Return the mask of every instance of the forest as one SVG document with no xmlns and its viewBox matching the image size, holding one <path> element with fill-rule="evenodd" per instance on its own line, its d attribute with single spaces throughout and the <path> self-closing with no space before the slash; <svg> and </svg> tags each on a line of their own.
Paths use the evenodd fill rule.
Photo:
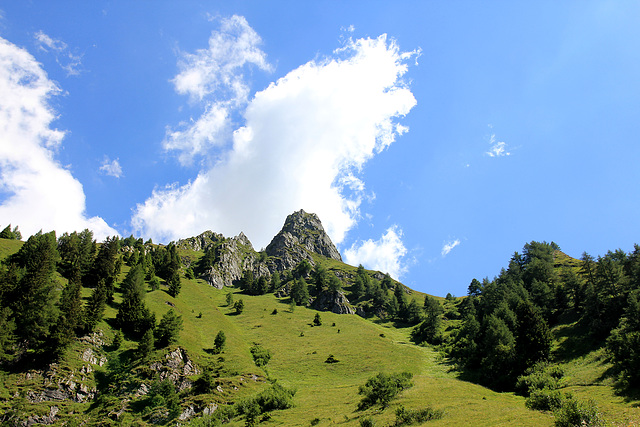
<svg viewBox="0 0 640 427">
<path fill-rule="evenodd" d="M 90 424 L 103 417 L 111 423 L 122 423 L 121 413 L 129 414 L 129 422 L 167 425 L 198 406 L 203 412 L 180 419 L 211 426 L 227 421 L 252 425 L 269 421 L 272 412 L 295 407 L 296 380 L 279 381 L 268 366 L 273 355 L 278 359 L 278 335 L 268 342 L 266 331 L 240 333 L 236 329 L 251 327 L 241 319 L 260 315 L 253 322 L 276 328 L 277 316 L 293 319 L 307 312 L 316 314 L 312 322 L 293 327 L 301 339 L 331 324 L 333 335 L 321 338 L 329 343 L 353 333 L 336 325 L 351 317 L 380 332 L 378 339 L 406 336 L 417 351 L 426 350 L 436 357 L 443 372 L 455 372 L 456 380 L 476 384 L 496 393 L 513 392 L 522 398 L 527 411 L 553 417 L 555 425 L 605 425 L 604 416 L 594 401 L 577 398 L 567 391 L 566 364 L 597 350 L 608 365 L 604 373 L 616 394 L 637 402 L 640 367 L 640 245 L 628 253 L 616 249 L 596 258 L 584 252 L 579 260 L 565 255 L 556 243 L 528 242 L 493 279 L 471 279 L 466 296 L 440 298 L 415 292 L 386 275 L 314 255 L 299 262 L 295 268 L 259 274 L 259 270 L 245 269 L 233 286 L 217 291 L 200 278 L 223 258 L 219 246 L 191 252 L 174 241 L 165 246 L 131 236 L 127 238 L 111 237 L 98 244 L 89 230 L 71 233 L 36 233 L 23 242 L 19 230 L 8 225 L 0 235 L 0 367 L 7 391 L 0 397 L 5 413 L 1 420 L 8 425 L 18 425 L 27 419 L 43 421 L 47 411 L 29 393 L 33 383 L 9 391 L 7 384 L 33 371 L 44 377 L 57 365 L 74 365 L 69 359 L 89 336 L 104 336 L 104 343 L 95 349 L 111 361 L 87 380 L 93 398 L 78 406 L 68 401 L 69 412 L 81 411 Z M 361 425 L 378 425 L 391 401 L 411 387 L 423 368 L 420 361 L 403 371 L 403 365 L 391 359 L 381 363 L 397 372 L 365 371 L 350 386 L 365 396 L 346 418 Z M 195 368 L 189 372 L 186 389 L 177 380 L 149 367 L 179 350 L 184 365 L 189 358 L 184 348 L 190 346 Z M 419 424 L 431 420 L 447 421 L 447 411 L 425 404 L 415 408 L 396 407 L 395 425 Z M 358 317 L 315 310 L 314 302 L 342 295 Z M 265 386 L 220 397 L 216 391 L 247 376 L 249 371 L 254 378 L 264 378 Z M 322 370 L 345 364 L 337 349 L 350 344 L 342 341 L 324 362 Z M 219 319 L 213 327 L 196 324 L 211 316 L 207 310 L 214 310 Z M 352 343 L 349 354 L 366 358 L 366 348 Z M 203 295 L 219 303 L 214 306 L 188 302 Z M 49 422 L 69 423 L 72 417 L 53 414 Z M 266 253 L 254 252 L 258 262 L 269 262 Z M 126 396 L 127 402 L 117 417 L 118 407 Z M 244 358 L 250 358 L 254 368 L 243 364 Z M 205 333 L 210 343 L 198 341 Z M 204 411 L 209 404 L 221 409 Z"/>
</svg>

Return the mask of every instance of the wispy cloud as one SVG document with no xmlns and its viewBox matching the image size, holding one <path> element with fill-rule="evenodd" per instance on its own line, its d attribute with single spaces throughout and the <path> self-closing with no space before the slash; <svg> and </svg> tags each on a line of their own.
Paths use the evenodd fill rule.
<svg viewBox="0 0 640 427">
<path fill-rule="evenodd" d="M 444 244 L 442 248 L 441 253 L 442 257 L 444 257 L 448 255 L 453 249 L 459 245 L 460 245 L 461 241 L 458 239 L 454 239 L 456 240 L 449 241 Z"/>
<path fill-rule="evenodd" d="M 244 125 L 234 130 L 231 146 L 215 149 L 220 160 L 212 167 L 202 170 L 195 179 L 187 184 L 156 188 L 150 198 L 137 206 L 131 223 L 142 234 L 160 242 L 196 234 L 210 228 L 230 236 L 244 231 L 257 248 L 265 246 L 281 227 L 283 219 L 291 212 L 301 209 L 318 214 L 333 241 L 338 245 L 360 218 L 359 204 L 367 197 L 361 171 L 367 161 L 390 145 L 405 128 L 398 126 L 398 119 L 407 114 L 417 102 L 401 77 L 409 70 L 406 62 L 413 54 L 401 51 L 395 42 L 383 35 L 378 38 L 351 40 L 329 57 L 309 62 L 295 69 L 254 96 L 243 110 Z M 184 93 L 198 99 L 201 93 L 213 91 L 206 85 L 184 85 Z M 231 50 L 242 56 L 246 50 Z M 254 61 L 262 64 L 259 54 Z M 203 131 L 207 137 L 213 130 Z M 230 63 L 236 60 L 225 58 Z"/>
<path fill-rule="evenodd" d="M 491 146 L 490 150 L 485 153 L 492 157 L 499 157 L 508 156 L 512 154 L 507 150 L 507 144 L 501 141 L 497 141 L 495 134 L 491 133 L 489 143 Z"/>
<path fill-rule="evenodd" d="M 51 51 L 56 56 L 56 61 L 61 68 L 67 72 L 67 76 L 76 76 L 80 74 L 82 62 L 82 56 L 71 52 L 67 44 L 61 40 L 55 39 L 49 36 L 42 31 L 40 31 L 34 35 L 37 47 L 41 50 L 47 52 Z"/>
<path fill-rule="evenodd" d="M 81 183 L 66 169 L 55 160 L 56 151 L 61 145 L 65 132 L 51 127 L 56 115 L 50 104 L 50 99 L 62 91 L 55 83 L 47 78 L 47 74 L 31 54 L 0 37 L 0 126 L 0 192 L 4 193 L 0 206 L 0 216 L 3 222 L 17 224 L 26 236 L 41 230 L 55 230 L 59 233 L 87 228 L 92 229 L 98 239 L 118 233 L 98 217 L 87 217 L 85 210 L 85 195 Z"/>
<path fill-rule="evenodd" d="M 249 94 L 249 88 L 242 71 L 251 64 L 265 71 L 271 71 L 272 67 L 266 60 L 266 55 L 259 47 L 263 41 L 249 25 L 244 17 L 234 16 L 230 18 L 221 19 L 221 27 L 219 31 L 213 31 L 209 39 L 209 48 L 198 50 L 194 53 L 181 53 L 178 65 L 181 72 L 172 80 L 177 92 L 189 96 L 192 102 L 203 102 L 205 112 L 197 119 L 180 123 L 176 129 L 168 128 L 163 146 L 166 151 L 177 151 L 179 160 L 184 165 L 191 164 L 195 157 L 206 155 L 212 147 L 221 147 L 231 141 L 233 124 L 230 120 L 232 113 L 246 106 Z"/>
<path fill-rule="evenodd" d="M 394 278 L 398 279 L 407 272 L 407 267 L 404 262 L 404 258 L 407 254 L 407 250 L 402 241 L 402 231 L 396 224 L 386 230 L 385 234 L 379 239 L 375 241 L 371 239 L 364 241 L 355 242 L 350 248 L 344 251 L 345 260 L 348 264 L 355 265 L 361 264 L 369 269 L 378 270 L 389 274 Z"/>
<path fill-rule="evenodd" d="M 119 159 L 110 160 L 106 155 L 101 166 L 99 169 L 103 174 L 117 178 L 120 178 L 123 174 L 122 168 L 119 162 Z"/>
</svg>

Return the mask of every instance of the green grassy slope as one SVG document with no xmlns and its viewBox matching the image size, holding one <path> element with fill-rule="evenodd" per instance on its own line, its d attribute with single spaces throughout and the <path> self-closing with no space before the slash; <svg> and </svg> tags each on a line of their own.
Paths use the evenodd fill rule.
<svg viewBox="0 0 640 427">
<path fill-rule="evenodd" d="M 272 295 L 252 296 L 240 294 L 236 288 L 214 289 L 201 280 L 183 280 L 182 289 L 177 298 L 171 297 L 164 289 L 147 293 L 146 302 L 158 319 L 172 307 L 182 316 L 184 327 L 178 343 L 200 367 L 216 363 L 222 355 L 227 372 L 224 379 L 229 385 L 222 396 L 213 393 L 210 398 L 219 402 L 232 401 L 258 392 L 268 386 L 267 378 L 297 389 L 293 408 L 274 412 L 264 426 L 309 426 L 313 420 L 319 426 L 332 425 L 358 426 L 362 417 L 372 417 L 378 426 L 391 424 L 395 420 L 394 410 L 402 404 L 408 409 L 420 409 L 428 406 L 446 411 L 444 417 L 427 425 L 520 426 L 551 426 L 554 420 L 552 414 L 528 410 L 522 397 L 507 393 L 497 393 L 478 385 L 461 380 L 431 347 L 419 347 L 409 341 L 410 328 L 396 328 L 392 324 L 355 316 L 321 312 L 322 326 L 311 326 L 316 310 L 298 307 L 291 311 L 288 302 Z M 613 425 L 640 425 L 638 401 L 616 396 L 612 378 L 607 377 L 608 363 L 602 349 L 570 347 L 580 333 L 569 319 L 554 329 L 555 340 L 554 355 L 566 371 L 565 389 L 584 399 L 593 398 Z M 374 408 L 363 411 L 356 410 L 359 401 L 358 388 L 378 372 L 396 373 L 402 371 L 413 372 L 414 386 L 404 392 L 384 411 Z M 7 399 L 20 389 L 26 390 L 31 386 L 22 373 L 0 376 L 3 385 L 0 397 Z M 272 359 L 265 368 L 255 367 L 249 350 L 254 342 L 272 351 Z M 99 325 L 109 345 L 113 336 L 112 323 L 121 297 L 117 292 L 114 305 L 107 307 L 104 321 Z M 63 415 L 69 412 L 82 413 L 90 409 L 89 403 L 55 402 L 61 408 L 60 424 L 73 417 Z M 67 353 L 59 369 L 78 370 L 83 364 L 79 359 L 79 345 L 73 345 Z M 227 337 L 225 351 L 220 355 L 212 355 L 213 339 L 221 329 Z M 238 316 L 226 305 L 225 298 L 231 291 L 235 300 L 244 299 L 246 309 Z M 1 240 L 0 257 L 19 250 L 20 242 Z M 355 268 L 327 259 L 326 268 L 354 274 Z M 33 411 L 45 415 L 53 402 L 43 402 L 31 406 Z M 558 264 L 576 268 L 575 259 L 560 257 Z M 135 348 L 137 343 L 125 340 L 121 351 Z M 421 302 L 425 294 L 412 291 L 411 297 Z M 331 354 L 340 362 L 331 364 L 324 362 Z M 109 359 L 117 355 L 105 346 L 104 351 Z M 201 253 L 180 253 L 197 260 Z M 235 426 L 245 425 L 241 418 L 228 425 Z M 196 397 L 185 397 L 183 408 Z M 124 266 L 120 279 L 124 278 L 129 268 Z M 158 350 L 157 357 L 161 359 L 166 350 Z M 91 290 L 83 289 L 83 296 L 88 296 Z M 239 389 L 230 393 L 231 384 Z"/>
</svg>

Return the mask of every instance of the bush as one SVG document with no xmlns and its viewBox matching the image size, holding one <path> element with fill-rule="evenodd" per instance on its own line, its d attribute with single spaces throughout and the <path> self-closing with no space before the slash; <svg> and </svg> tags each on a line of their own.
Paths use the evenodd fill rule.
<svg viewBox="0 0 640 427">
<path fill-rule="evenodd" d="M 293 397 L 296 392 L 294 389 L 288 389 L 276 383 L 268 389 L 260 393 L 255 397 L 242 400 L 236 404 L 236 410 L 238 414 L 245 414 L 246 425 L 254 425 L 258 416 L 268 411 L 288 409 L 293 406 Z M 263 417 L 263 419 L 268 419 L 268 417 Z"/>
<path fill-rule="evenodd" d="M 396 374 L 388 374 L 380 373 L 368 380 L 364 386 L 360 386 L 358 393 L 364 395 L 358 406 L 359 411 L 378 404 L 384 408 L 386 408 L 391 400 L 397 396 L 402 391 L 410 387 L 414 384 L 411 382 L 412 374 L 406 372 Z"/>
<path fill-rule="evenodd" d="M 396 418 L 394 426 L 400 426 L 411 425 L 419 423 L 422 423 L 433 420 L 441 419 L 444 414 L 444 410 L 438 410 L 428 407 L 423 409 L 413 410 L 408 410 L 403 406 L 396 409 Z"/>
<path fill-rule="evenodd" d="M 561 380 L 564 374 L 563 369 L 556 365 L 551 366 L 544 364 L 537 364 L 525 371 L 525 375 L 518 377 L 515 388 L 517 393 L 524 396 L 528 396 L 537 390 L 555 390 L 561 387 Z"/>
<path fill-rule="evenodd" d="M 587 403 L 577 401 L 570 396 L 563 401 L 561 408 L 554 413 L 555 417 L 555 426 L 560 427 L 587 426 L 591 427 L 604 426 L 604 421 L 601 416 L 596 405 L 591 400 Z"/>
<path fill-rule="evenodd" d="M 375 427 L 375 423 L 371 417 L 366 417 L 368 418 L 364 418 L 360 419 L 360 426 L 363 427 Z"/>
<path fill-rule="evenodd" d="M 565 399 L 564 395 L 558 390 L 542 389 L 540 390 L 533 390 L 525 402 L 526 407 L 533 410 L 546 411 L 552 411 L 560 409 Z"/>
<path fill-rule="evenodd" d="M 226 337 L 223 331 L 219 331 L 214 340 L 214 351 L 217 355 L 218 354 L 223 351 L 226 341 Z"/>
<path fill-rule="evenodd" d="M 334 363 L 338 363 L 339 361 L 339 360 L 335 358 L 331 353 L 327 358 L 324 363 L 330 363 L 330 364 Z"/>
<path fill-rule="evenodd" d="M 250 350 L 256 366 L 260 367 L 264 366 L 270 361 L 271 355 L 270 351 L 262 347 L 258 343 L 254 343 Z"/>
</svg>

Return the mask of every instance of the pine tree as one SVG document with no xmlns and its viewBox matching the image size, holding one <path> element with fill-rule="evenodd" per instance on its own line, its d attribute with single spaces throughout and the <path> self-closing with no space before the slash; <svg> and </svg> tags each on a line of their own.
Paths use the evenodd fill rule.
<svg viewBox="0 0 640 427">
<path fill-rule="evenodd" d="M 44 234 L 40 232 L 29 238 L 17 253 L 8 260 L 21 268 L 24 273 L 20 278 L 12 293 L 5 301 L 14 314 L 14 319 L 16 326 L 16 336 L 31 348 L 44 350 L 51 335 L 51 330 L 58 317 L 55 294 L 55 281 L 53 276 L 58 256 L 55 232 Z"/>
<path fill-rule="evenodd" d="M 174 344 L 178 341 L 180 332 L 183 327 L 183 321 L 181 316 L 177 315 L 173 309 L 169 309 L 165 314 L 160 321 L 156 331 L 157 338 L 156 345 L 160 348 Z"/>
<path fill-rule="evenodd" d="M 181 288 L 181 279 L 178 271 L 177 270 L 172 273 L 172 274 L 169 280 L 168 292 L 172 297 L 176 298 L 180 292 Z"/>
<path fill-rule="evenodd" d="M 294 302 L 298 305 L 304 305 L 308 302 L 309 296 L 308 287 L 306 281 L 301 277 L 297 278 L 291 288 L 291 297 Z"/>
<path fill-rule="evenodd" d="M 226 337 L 223 331 L 219 331 L 214 340 L 214 350 L 217 354 L 218 353 L 222 352 L 226 342 Z"/>
<path fill-rule="evenodd" d="M 123 294 L 122 300 L 116 318 L 116 323 L 123 331 L 131 333 L 134 336 L 140 336 L 147 330 L 155 327 L 155 315 L 148 310 L 144 303 L 144 299 L 146 292 L 144 280 L 144 273 L 141 265 L 137 265 L 130 270 L 122 284 Z"/>
<path fill-rule="evenodd" d="M 141 360 L 146 361 L 149 359 L 153 352 L 154 346 L 154 335 L 152 329 L 148 329 L 143 335 L 138 345 L 137 350 L 138 356 Z"/>
</svg>

